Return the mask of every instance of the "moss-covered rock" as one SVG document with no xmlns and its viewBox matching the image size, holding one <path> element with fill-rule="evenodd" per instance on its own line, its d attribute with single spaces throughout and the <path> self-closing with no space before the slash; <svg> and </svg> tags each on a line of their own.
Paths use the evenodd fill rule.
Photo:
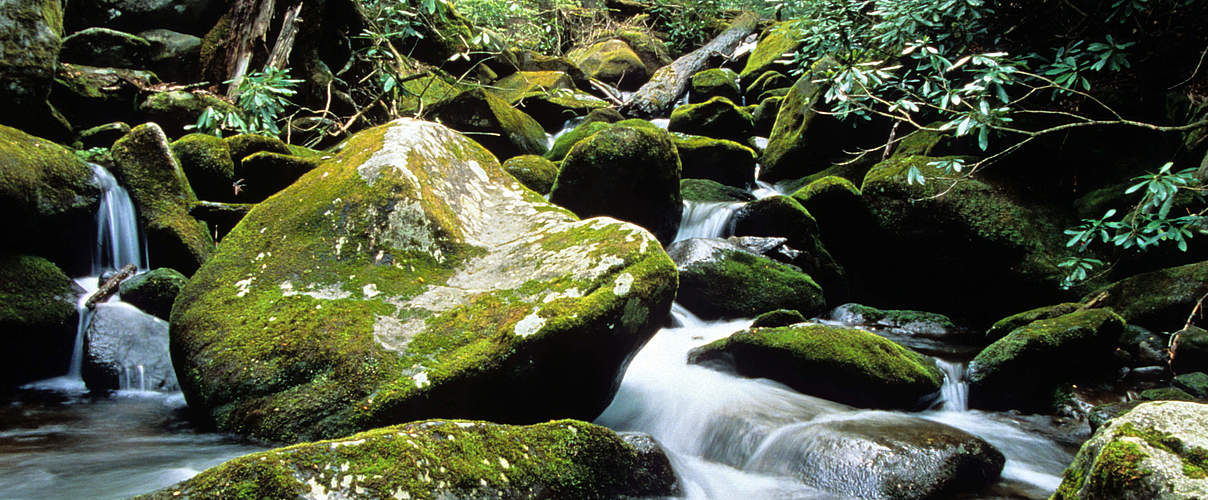
<svg viewBox="0 0 1208 500">
<path fill-rule="evenodd" d="M 294 153 L 289 146 L 276 137 L 260 134 L 239 134 L 223 139 L 237 168 L 245 158 L 254 154 L 264 152 L 286 155 Z"/>
<path fill-rule="evenodd" d="M 785 97 L 770 97 L 761 100 L 752 112 L 753 124 L 753 128 L 752 132 L 755 136 L 766 137 L 770 135 L 775 123 L 782 102 Z"/>
<path fill-rule="evenodd" d="M 922 335 L 935 336 L 943 336 L 955 332 L 957 327 L 948 317 L 940 314 L 923 311 L 882 309 L 855 303 L 850 303 L 839 306 L 832 312 L 831 319 L 853 325 L 864 325 L 894 329 Z"/>
<path fill-rule="evenodd" d="M 969 400 L 972 407 L 1000 409 L 1044 410 L 1049 403 L 1054 390 L 1063 383 L 1096 378 L 1112 368 L 1111 354 L 1126 322 L 1110 309 L 1088 309 L 1049 319 L 1039 320 L 1019 328 L 982 350 L 969 365 Z"/>
<path fill-rule="evenodd" d="M 134 127 L 131 133 L 116 142 L 110 151 L 114 161 L 114 174 L 127 189 L 137 209 L 140 223 L 147 237 L 148 254 L 152 256 L 151 265 L 158 267 L 169 267 L 189 276 L 213 253 L 214 243 L 204 224 L 188 214 L 189 205 L 197 199 L 179 163 L 173 154 L 164 132 L 154 122 Z"/>
<path fill-rule="evenodd" d="M 146 88 L 160 82 L 159 78 L 153 73 L 140 70 L 90 66 L 79 64 L 60 63 L 55 80 L 55 88 L 51 95 L 51 101 L 76 128 L 87 128 L 115 121 L 141 122 L 136 106 L 139 94 Z"/>
<path fill-rule="evenodd" d="M 738 74 L 727 68 L 710 68 L 691 75 L 689 89 L 689 103 L 696 103 L 704 102 L 714 97 L 724 97 L 735 103 L 742 102 L 742 94 L 738 82 Z"/>
<path fill-rule="evenodd" d="M 773 309 L 792 309 L 808 315 L 813 315 L 825 310 L 825 298 L 820 287 L 810 276 L 799 269 L 750 252 L 724 240 L 693 238 L 672 243 L 668 248 L 668 253 L 677 264 L 680 275 L 680 286 L 677 301 L 698 316 L 706 319 L 751 317 Z"/>
<path fill-rule="evenodd" d="M 753 117 L 730 100 L 724 97 L 715 97 L 702 103 L 682 105 L 673 110 L 668 125 L 670 131 L 721 139 L 727 139 L 744 144 L 752 134 L 753 126 Z"/>
<path fill-rule="evenodd" d="M 590 78 L 578 67 L 567 58 L 541 54 L 535 51 L 515 48 L 504 49 L 503 59 L 514 66 L 514 70 L 518 71 L 541 72 L 552 71 L 564 73 L 572 79 L 576 87 L 580 89 L 590 89 Z"/>
<path fill-rule="evenodd" d="M 742 202 L 754 200 L 754 196 L 746 190 L 722 184 L 709 179 L 683 179 L 680 183 L 680 190 L 682 198 L 686 201 L 703 202 Z"/>
<path fill-rule="evenodd" d="M 567 54 L 567 58 L 578 66 L 590 77 L 614 85 L 623 90 L 636 90 L 649 79 L 650 74 L 646 66 L 641 59 L 624 40 L 614 39 L 597 43 L 585 48 L 573 50 Z"/>
<path fill-rule="evenodd" d="M 47 120 L 43 115 L 47 112 L 46 100 L 51 90 L 63 34 L 63 3 L 52 0 L 14 0 L 5 3 L 0 12 L 0 26 L 6 27 L 0 35 L 0 80 L 5 81 L 0 91 L 0 101 L 6 102 L 6 111 L 0 114 L 0 123 L 39 133 Z"/>
<path fill-rule="evenodd" d="M 874 243 L 869 239 L 876 225 L 873 220 L 871 212 L 858 187 L 850 181 L 842 177 L 828 175 L 815 180 L 792 193 L 791 197 L 802 205 L 817 221 L 820 233 L 825 239 L 829 251 L 841 262 L 849 255 L 861 253 Z"/>
<path fill-rule="evenodd" d="M 575 89 L 575 84 L 571 77 L 564 72 L 558 71 L 540 71 L 536 72 L 524 71 L 518 71 L 491 84 L 489 90 L 510 104 L 515 104 L 524 95 L 533 92 L 543 92 L 558 89 Z"/>
<path fill-rule="evenodd" d="M 586 138 L 574 146 L 563 161 L 557 178 L 550 192 L 550 201 L 571 210 L 581 217 L 609 216 L 637 224 L 651 231 L 662 242 L 669 243 L 679 227 L 682 209 L 682 200 L 679 189 L 681 165 L 670 134 L 656 128 L 632 127 L 615 124 Z"/>
<path fill-rule="evenodd" d="M 794 262 L 817 280 L 827 292 L 827 298 L 833 302 L 842 302 L 848 289 L 846 271 L 831 255 L 823 244 L 818 224 L 811 214 L 794 199 L 787 196 L 777 195 L 750 202 L 735 212 L 732 221 L 733 235 L 739 236 L 782 237 L 787 238 L 789 246 L 802 253 Z"/>
<path fill-rule="evenodd" d="M 1199 298 L 1208 292 L 1208 261 L 1204 261 L 1136 275 L 1114 283 L 1087 295 L 1083 300 L 1097 307 L 1110 307 L 1131 323 L 1135 323 L 1157 331 L 1171 331 L 1181 328 Z"/>
<path fill-rule="evenodd" d="M 755 163 L 757 156 L 753 150 L 736 142 L 722 139 L 715 139 L 707 137 L 676 134 L 673 138 L 683 167 L 682 175 L 686 178 L 710 179 L 731 186 L 744 188 L 754 184 Z"/>
<path fill-rule="evenodd" d="M 751 325 L 751 328 L 768 327 L 780 327 L 805 322 L 806 319 L 799 311 L 787 309 L 777 309 L 757 315 Z"/>
<path fill-rule="evenodd" d="M 138 105 L 138 109 L 146 121 L 154 122 L 160 126 L 168 137 L 178 138 L 190 132 L 184 127 L 196 124 L 197 119 L 207 107 L 229 114 L 242 114 L 234 105 L 216 96 L 200 91 L 172 90 L 163 92 L 155 91 L 146 96 Z"/>
<path fill-rule="evenodd" d="M 927 407 L 937 396 L 944 377 L 932 360 L 881 337 L 860 329 L 814 324 L 804 324 L 777 328 L 755 328 L 742 331 L 689 352 L 689 363 L 725 362 L 732 358 L 734 371 L 743 376 L 767 378 L 778 381 L 804 393 L 859 407 L 912 409 Z"/>
<path fill-rule="evenodd" d="M 152 29 L 136 33 L 137 36 L 147 41 L 150 46 L 147 55 L 148 67 L 165 81 L 195 81 L 200 78 L 199 63 L 200 49 L 202 41 L 199 37 L 165 29 Z"/>
<path fill-rule="evenodd" d="M 1193 372 L 1179 375 L 1173 378 L 1173 382 L 1175 386 L 1200 399 L 1208 399 L 1208 373 L 1202 372 Z"/>
<path fill-rule="evenodd" d="M 101 148 L 108 149 L 117 140 L 130 132 L 131 128 L 126 122 L 112 122 L 86 129 L 78 133 L 76 139 L 73 143 L 73 147 L 86 150 L 92 148 Z"/>
<path fill-rule="evenodd" d="M 766 71 L 745 86 L 743 94 L 747 103 L 751 103 L 760 102 L 760 99 L 764 97 L 765 93 L 777 89 L 787 89 L 795 83 L 783 74 L 777 71 Z"/>
<path fill-rule="evenodd" d="M 446 498 L 565 498 L 600 499 L 674 496 L 681 492 L 667 456 L 659 449 L 646 449 L 631 444 L 643 435 L 619 435 L 606 428 L 580 421 L 562 420 L 522 427 L 474 421 L 428 420 L 374 430 L 335 440 L 301 444 L 245 456 L 227 462 L 179 484 L 139 498 L 150 499 L 296 498 L 300 496 L 334 498 L 399 498 L 436 500 Z"/>
<path fill-rule="evenodd" d="M 456 96 L 434 105 L 430 110 L 430 116 L 453 129 L 470 134 L 473 139 L 495 154 L 500 161 L 524 154 L 544 154 L 547 150 L 545 130 L 531 117 L 509 106 L 505 101 L 482 89 L 474 89 L 460 93 Z"/>
<path fill-rule="evenodd" d="M 147 40 L 132 34 L 101 27 L 92 27 L 78 31 L 63 39 L 60 55 L 62 62 L 82 64 L 101 67 L 128 68 L 148 68 L 151 45 Z"/>
<path fill-rule="evenodd" d="M 1064 472 L 1061 483 L 1052 498 L 1059 500 L 1076 499 L 1208 498 L 1208 405 L 1186 402 L 1162 401 L 1142 404 L 1099 429 L 1092 438 L 1082 445 L 1073 462 Z"/>
<path fill-rule="evenodd" d="M 235 164 L 227 141 L 212 135 L 193 133 L 172 142 L 171 148 L 197 197 L 204 200 L 217 201 L 232 201 L 235 197 L 233 185 L 235 181 Z"/>
<path fill-rule="evenodd" d="M 292 184 L 304 174 L 316 168 L 320 162 L 320 158 L 262 151 L 244 157 L 235 170 L 235 176 L 242 181 L 240 191 L 236 198 L 239 202 L 250 203 L 260 202 Z"/>
<path fill-rule="evenodd" d="M 5 234 L 12 235 L 0 247 L 0 253 L 29 253 L 46 256 L 71 272 L 87 272 L 87 262 L 77 262 L 89 250 L 69 247 L 62 242 L 78 240 L 82 234 L 93 234 L 95 223 L 95 215 L 100 193 L 93 181 L 93 170 L 69 150 L 50 141 L 36 137 L 15 129 L 0 125 L 0 210 L 7 215 L 0 226 Z"/>
<path fill-rule="evenodd" d="M 408 75 L 416 78 L 398 84 L 408 92 L 401 93 L 396 103 L 400 113 L 404 115 L 412 115 L 417 114 L 444 100 L 452 98 L 463 91 L 468 90 L 473 86 L 457 81 L 455 78 L 433 68 L 428 75 Z"/>
<path fill-rule="evenodd" d="M 788 21 L 774 24 L 762 33 L 756 47 L 749 57 L 740 75 L 744 81 L 758 77 L 769 71 L 779 71 L 787 69 L 787 65 L 780 61 L 784 59 L 784 55 L 796 51 L 804 42 L 805 28 L 804 21 Z"/>
<path fill-rule="evenodd" d="M 833 117 L 818 113 L 819 102 L 825 86 L 817 82 L 819 73 L 830 66 L 825 60 L 815 65 L 815 69 L 802 75 L 792 86 L 779 105 L 775 121 L 769 136 L 769 142 L 760 160 L 762 165 L 761 179 L 770 182 L 805 176 L 819 171 L 829 166 L 828 158 L 842 151 L 845 142 L 842 136 L 850 133 L 850 127 L 843 126 Z"/>
<path fill-rule="evenodd" d="M 549 204 L 505 173 L 489 152 L 464 136 L 434 123 L 405 119 L 356 134 L 339 152 L 285 190 L 257 205 L 222 242 L 215 256 L 203 266 L 177 297 L 172 316 L 173 356 L 188 403 L 222 429 L 283 441 L 347 435 L 354 431 L 441 415 L 517 423 L 564 417 L 594 418 L 611 400 L 625 362 L 651 336 L 669 309 L 676 285 L 674 266 L 648 231 L 609 219 L 576 220 L 569 212 Z"/>
<path fill-rule="evenodd" d="M 599 131 L 606 129 L 611 128 L 611 122 L 603 121 L 586 121 L 571 130 L 557 137 L 547 153 L 543 156 L 552 161 L 562 161 L 566 156 L 574 145 Z"/>
<path fill-rule="evenodd" d="M 195 218 L 204 222 L 214 235 L 216 242 L 220 241 L 250 211 L 254 204 L 214 202 L 210 201 L 201 201 L 191 205 L 188 213 Z"/>
<path fill-rule="evenodd" d="M 1056 318 L 1077 311 L 1083 304 L 1072 302 L 1058 304 L 1044 306 L 1011 315 L 995 322 L 986 332 L 985 340 L 991 343 L 1000 339 L 1017 329 L 1035 321 Z"/>
<path fill-rule="evenodd" d="M 525 186 L 541 194 L 548 194 L 558 174 L 559 169 L 557 165 L 541 156 L 533 155 L 523 155 L 508 159 L 502 166 L 505 171 L 512 175 Z"/>
<path fill-rule="evenodd" d="M 31 256 L 0 256 L 0 330 L 6 345 L 0 366 L 0 391 L 25 383 L 66 373 L 72 353 L 78 320 L 76 304 L 79 295 L 85 292 L 51 262 L 43 258 Z"/>
<path fill-rule="evenodd" d="M 165 320 L 169 319 L 172 305 L 180 291 L 188 280 L 184 275 L 170 268 L 158 268 L 135 276 L 122 282 L 118 292 L 123 301 L 133 305 L 148 313 Z"/>
<path fill-rule="evenodd" d="M 534 92 L 523 95 L 517 105 L 518 109 L 530 115 L 544 127 L 547 132 L 555 133 L 565 127 L 568 120 L 587 115 L 595 110 L 608 109 L 609 103 L 604 100 L 583 92 L 562 89 L 548 92 Z"/>
<path fill-rule="evenodd" d="M 1171 364 L 1173 371 L 1177 373 L 1197 372 L 1208 372 L 1208 330 L 1191 325 L 1178 331 L 1177 341 L 1173 348 L 1175 354 Z"/>
<path fill-rule="evenodd" d="M 659 69 L 673 62 L 666 44 L 650 32 L 634 29 L 621 29 L 616 34 L 617 38 L 626 42 L 646 67 L 648 74 L 652 75 Z"/>
</svg>

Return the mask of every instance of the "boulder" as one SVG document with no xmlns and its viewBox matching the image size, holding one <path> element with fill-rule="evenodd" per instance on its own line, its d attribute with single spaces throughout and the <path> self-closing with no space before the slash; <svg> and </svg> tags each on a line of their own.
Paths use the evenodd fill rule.
<svg viewBox="0 0 1208 500">
<path fill-rule="evenodd" d="M 1174 373 L 1201 372 L 1208 372 L 1208 330 L 1191 325 L 1177 332 L 1178 336 L 1176 343 L 1173 348 L 1175 354 L 1171 365 Z"/>
<path fill-rule="evenodd" d="M 525 71 L 520 71 L 502 78 L 491 84 L 489 88 L 491 92 L 510 104 L 514 104 L 527 94 L 533 92 L 547 92 L 559 89 L 575 89 L 575 84 L 572 78 L 564 72 L 558 71 L 541 71 L 537 72 Z"/>
<path fill-rule="evenodd" d="M 89 27 L 98 26 L 117 29 L 132 30 L 146 29 L 150 27 L 161 27 L 195 35 L 200 35 L 210 28 L 222 13 L 225 6 L 224 2 L 212 0 L 101 0 L 93 2 L 71 2 L 66 13 L 66 23 L 70 31 L 80 30 Z"/>
<path fill-rule="evenodd" d="M 188 214 L 189 205 L 197 200 L 181 167 L 173 154 L 163 130 L 153 122 L 133 128 L 130 134 L 115 143 L 111 150 L 114 163 L 114 174 L 127 189 L 137 209 L 141 226 L 145 232 L 149 255 L 154 256 L 151 265 L 159 267 L 169 267 L 189 276 L 213 253 L 214 243 L 204 224 Z"/>
<path fill-rule="evenodd" d="M 547 132 L 554 133 L 566 126 L 568 120 L 587 115 L 597 109 L 608 109 L 609 103 L 604 100 L 583 92 L 562 89 L 548 92 L 531 92 L 523 95 L 516 104 L 517 108 L 530 116 L 544 127 Z"/>
<path fill-rule="evenodd" d="M 118 292 L 122 300 L 138 308 L 147 313 L 164 320 L 168 320 L 174 300 L 188 280 L 184 275 L 170 268 L 158 268 L 135 276 L 122 282 Z"/>
<path fill-rule="evenodd" d="M 235 197 L 233 186 L 235 182 L 235 166 L 227 141 L 212 135 L 195 133 L 185 136 L 171 143 L 171 148 L 181 167 L 188 181 L 198 198 L 213 201 L 232 201 Z"/>
<path fill-rule="evenodd" d="M 764 31 L 761 35 L 754 50 L 748 58 L 740 75 L 744 82 L 760 76 L 769 71 L 782 71 L 788 69 L 788 65 L 782 62 L 787 54 L 797 51 L 804 43 L 805 27 L 804 21 L 789 21 L 775 24 Z"/>
<path fill-rule="evenodd" d="M 160 82 L 155 74 L 140 70 L 90 66 L 79 64 L 60 63 L 51 102 L 57 107 L 64 110 L 64 116 L 78 128 L 88 128 L 115 121 L 136 122 L 141 119 L 135 108 L 139 93 L 144 89 Z"/>
<path fill-rule="evenodd" d="M 98 305 L 90 318 L 84 337 L 82 376 L 87 387 L 94 392 L 103 392 L 115 390 L 141 390 L 171 392 L 179 390 L 169 353 L 169 323 L 127 305 L 103 303 Z"/>
<path fill-rule="evenodd" d="M 766 71 L 745 86 L 743 95 L 747 103 L 760 103 L 764 100 L 765 93 L 777 89 L 787 89 L 795 83 L 782 73 L 775 71 Z"/>
<path fill-rule="evenodd" d="M 768 327 L 775 327 L 788 326 L 793 324 L 805 322 L 806 318 L 799 312 L 795 310 L 785 309 L 778 309 L 757 315 L 750 326 L 751 328 Z"/>
<path fill-rule="evenodd" d="M 884 310 L 856 303 L 848 303 L 835 308 L 831 313 L 830 319 L 849 325 L 860 325 L 892 329 L 916 335 L 941 338 L 951 336 L 957 332 L 957 327 L 948 317 L 940 314 L 922 311 L 906 310 Z"/>
<path fill-rule="evenodd" d="M 1208 399 L 1208 374 L 1201 372 L 1194 372 L 1179 375 L 1173 378 L 1173 382 L 1175 386 L 1196 397 L 1202 399 Z"/>
<path fill-rule="evenodd" d="M 426 500 L 461 498 L 578 498 L 591 499 L 676 496 L 682 491 L 666 456 L 659 448 L 649 449 L 650 439 L 621 436 L 604 427 L 572 420 L 562 420 L 522 427 L 475 421 L 429 420 L 368 431 L 336 440 L 302 444 L 238 457 L 177 485 L 137 498 L 147 500 L 170 500 L 176 498 L 394 498 Z"/>
<path fill-rule="evenodd" d="M 77 139 L 80 149 L 100 148 L 107 149 L 111 147 L 114 142 L 129 133 L 131 128 L 126 122 L 111 122 L 84 130 L 78 134 Z"/>
<path fill-rule="evenodd" d="M 0 34 L 0 79 L 5 83 L 0 90 L 0 102 L 6 103 L 6 111 L 0 114 L 0 123 L 45 135 L 60 128 L 54 125 L 46 100 L 51 91 L 63 34 L 63 6 L 62 2 L 30 0 L 9 0 L 0 5 L 0 26 L 6 27 Z"/>
<path fill-rule="evenodd" d="M 196 36 L 163 29 L 153 29 L 137 33 L 137 36 L 147 41 L 150 45 L 146 57 L 150 69 L 161 78 L 167 81 L 195 81 L 201 77 L 199 69 L 200 60 L 201 38 Z"/>
<path fill-rule="evenodd" d="M 254 154 L 265 152 L 286 155 L 294 153 L 289 146 L 278 138 L 260 134 L 238 134 L 224 139 L 233 161 L 237 169 L 244 159 Z"/>
<path fill-rule="evenodd" d="M 823 170 L 830 165 L 829 157 L 843 151 L 845 144 L 844 134 L 851 134 L 851 128 L 831 116 L 819 113 L 818 108 L 824 87 L 816 81 L 820 76 L 816 73 L 830 66 L 825 63 L 818 63 L 814 71 L 803 74 L 791 87 L 779 105 L 774 124 L 768 136 L 769 142 L 761 158 L 761 180 L 772 182 L 805 176 Z"/>
<path fill-rule="evenodd" d="M 1130 323 L 1134 323 L 1156 331 L 1172 331 L 1182 328 L 1198 300 L 1208 292 L 1208 260 L 1136 275 L 1109 285 L 1084 297 L 1083 301 L 1097 307 L 1109 307 L 1116 311 Z"/>
<path fill-rule="evenodd" d="M 849 180 L 839 176 L 825 175 L 809 183 L 792 193 L 791 197 L 816 218 L 820 234 L 825 238 L 828 250 L 840 261 L 844 261 L 846 256 L 859 254 L 875 244 L 870 237 L 876 226 L 868 206 L 859 188 Z"/>
<path fill-rule="evenodd" d="M 747 470 L 797 478 L 806 484 L 825 491 L 865 499 L 918 499 L 951 498 L 962 492 L 977 492 L 997 480 L 1005 463 L 1005 455 L 985 441 L 961 430 L 939 423 L 901 414 L 881 412 L 859 412 L 852 415 L 794 427 L 777 437 L 761 449 L 747 464 Z M 800 457 L 797 461 L 786 457 Z"/>
<path fill-rule="evenodd" d="M 1008 316 L 996 322 L 986 331 L 985 340 L 989 342 L 994 342 L 1004 337 L 1011 332 L 1035 321 L 1054 318 L 1074 312 L 1081 308 L 1082 304 L 1074 302 L 1068 302 L 1059 304 L 1043 306 Z"/>
<path fill-rule="evenodd" d="M 625 41 L 614 39 L 593 44 L 589 47 L 574 50 L 567 54 L 567 58 L 585 72 L 588 76 L 613 85 L 623 90 L 636 90 L 649 79 L 650 73 L 641 59 Z"/>
<path fill-rule="evenodd" d="M 216 241 L 220 241 L 255 205 L 239 203 L 228 203 L 205 201 L 201 201 L 190 206 L 189 211 L 190 215 L 206 223 L 213 233 Z"/>
<path fill-rule="evenodd" d="M 773 379 L 803 393 L 850 405 L 867 408 L 917 409 L 928 407 L 938 398 L 943 376 L 933 360 L 884 338 L 860 329 L 818 324 L 800 324 L 786 327 L 748 329 L 689 351 L 689 363 L 710 365 L 731 370 L 742 376 Z"/>
<path fill-rule="evenodd" d="M 755 163 L 757 156 L 753 150 L 736 142 L 699 136 L 688 136 L 677 134 L 673 136 L 682 166 L 682 177 L 689 178 L 709 179 L 734 187 L 745 188 L 754 184 Z"/>
<path fill-rule="evenodd" d="M 1124 320 L 1109 309 L 1088 309 L 1049 319 L 1039 320 L 1019 328 L 982 350 L 969 365 L 969 402 L 971 407 L 995 409 L 1018 409 L 1028 411 L 1046 410 L 1055 388 L 1065 383 L 1100 376 L 1111 368 L 1111 354 L 1124 328 Z"/>
<path fill-rule="evenodd" d="M 704 202 L 742 202 L 754 200 L 755 196 L 743 189 L 726 185 L 707 179 L 696 179 L 686 178 L 681 180 L 680 185 L 681 196 L 685 201 Z"/>
<path fill-rule="evenodd" d="M 785 237 L 789 246 L 800 252 L 792 262 L 814 277 L 828 294 L 828 298 L 833 302 L 840 302 L 847 294 L 848 287 L 845 269 L 831 255 L 822 243 L 817 222 L 809 212 L 790 196 L 777 195 L 749 202 L 736 212 L 732 220 L 733 235 L 738 236 Z"/>
<path fill-rule="evenodd" d="M 1134 325 L 1127 325 L 1124 332 L 1119 339 L 1116 351 L 1113 354 L 1122 366 L 1135 369 L 1145 367 L 1161 366 L 1161 377 L 1165 378 L 1171 362 L 1170 350 L 1168 349 L 1169 339 L 1166 335 L 1158 335 L 1147 329 Z M 1180 372 L 1176 367 L 1175 371 Z"/>
<path fill-rule="evenodd" d="M 316 168 L 320 162 L 318 158 L 265 151 L 249 154 L 236 164 L 235 176 L 241 184 L 236 199 L 244 203 L 258 203 L 289 186 L 304 174 Z"/>
<path fill-rule="evenodd" d="M 766 137 L 770 135 L 773 129 L 781 104 L 784 99 L 783 97 L 769 97 L 758 101 L 759 102 L 751 113 L 753 120 L 753 135 L 761 137 Z M 760 154 L 766 148 L 760 148 Z"/>
<path fill-rule="evenodd" d="M 100 198 L 100 190 L 95 183 L 93 170 L 70 150 L 50 141 L 33 136 L 16 129 L 0 125 L 0 210 L 7 215 L 0 226 L 5 234 L 22 236 L 7 238 L 0 246 L 0 252 L 9 254 L 28 253 L 45 256 L 72 274 L 88 272 L 88 263 L 83 258 L 90 253 L 88 249 L 70 246 L 62 243 L 80 239 L 80 235 L 94 234 L 96 213 Z"/>
<path fill-rule="evenodd" d="M 504 59 L 510 63 L 514 63 L 514 70 L 519 71 L 539 72 L 550 71 L 562 72 L 573 80 L 577 88 L 584 89 L 590 88 L 589 78 L 582 70 L 568 59 L 564 57 L 549 56 L 530 50 L 509 48 L 504 50 Z"/>
<path fill-rule="evenodd" d="M 199 117 L 208 106 L 224 113 L 242 114 L 234 105 L 216 96 L 204 91 L 169 90 L 167 91 L 151 91 L 137 106 L 145 121 L 153 122 L 160 126 L 168 137 L 178 138 L 191 132 L 186 127 L 195 125 Z"/>
<path fill-rule="evenodd" d="M 668 252 L 676 263 L 680 274 L 680 288 L 677 301 L 703 319 L 752 317 L 772 309 L 792 309 L 808 315 L 816 314 L 825 308 L 825 299 L 816 281 L 800 269 L 754 254 L 725 240 L 693 238 L 670 244 Z"/>
<path fill-rule="evenodd" d="M 606 215 L 637 224 L 649 230 L 662 242 L 669 243 L 676 233 L 681 220 L 682 200 L 679 190 L 681 166 L 670 134 L 662 130 L 613 125 L 586 138 L 574 146 L 563 161 L 557 178 L 550 192 L 550 201 L 571 210 L 581 217 Z"/>
<path fill-rule="evenodd" d="M 743 97 L 738 82 L 738 74 L 731 70 L 723 68 L 711 68 L 696 73 L 691 77 L 689 87 L 689 103 L 701 103 L 715 97 L 723 97 L 735 103 L 742 103 Z"/>
<path fill-rule="evenodd" d="M 569 131 L 558 136 L 551 148 L 544 156 L 552 161 L 558 162 L 562 161 L 573 146 L 584 139 L 598 132 L 615 126 L 635 128 L 643 128 L 653 130 L 661 130 L 659 127 L 648 121 L 639 119 L 620 119 L 619 115 L 613 116 L 614 114 L 593 112 L 586 117 L 583 122 L 579 124 Z"/>
<path fill-rule="evenodd" d="M 580 220 L 519 185 L 485 149 L 446 126 L 404 118 L 357 134 L 337 153 L 289 187 L 253 208 L 179 294 L 172 315 L 173 356 L 188 404 L 223 429 L 286 442 L 332 436 L 439 415 L 518 423 L 564 417 L 593 418 L 611 401 L 626 363 L 667 315 L 676 285 L 674 266 L 648 231 L 610 219 Z"/>
<path fill-rule="evenodd" d="M 1092 438 L 1083 444 L 1071 464 L 1064 472 L 1061 483 L 1052 498 L 1057 500 L 1110 498 L 1115 499 L 1208 498 L 1208 405 L 1175 401 L 1143 403 L 1125 414 L 1115 418 L 1097 430 Z"/>
<path fill-rule="evenodd" d="M 617 38 L 624 41 L 642 61 L 647 70 L 648 74 L 652 75 L 659 69 L 673 62 L 666 44 L 661 40 L 649 32 L 630 29 L 622 29 L 615 34 Z"/>
<path fill-rule="evenodd" d="M 531 117 L 511 107 L 503 100 L 480 88 L 462 92 L 451 98 L 440 102 L 428 110 L 430 117 L 456 130 L 471 134 L 471 138 L 488 149 L 501 161 L 524 154 L 544 154 L 547 150 L 545 130 Z"/>
<path fill-rule="evenodd" d="M 83 64 L 92 66 L 137 69 L 147 68 L 151 49 L 150 42 L 136 35 L 106 28 L 92 27 L 74 33 L 63 39 L 60 55 L 60 60 L 67 63 Z"/>
<path fill-rule="evenodd" d="M 554 163 L 543 157 L 535 155 L 523 155 L 508 159 L 502 164 L 503 169 L 516 178 L 522 184 L 540 194 L 548 194 L 559 172 L 558 166 Z"/>
<path fill-rule="evenodd" d="M 715 97 L 702 103 L 679 106 L 672 111 L 668 126 L 669 131 L 729 140 L 744 143 L 752 135 L 753 125 L 753 117 L 747 112 L 738 107 L 734 102 L 724 97 Z"/>
<path fill-rule="evenodd" d="M 0 392 L 27 382 L 65 374 L 68 370 L 78 326 L 77 301 L 84 291 L 51 262 L 41 257 L 0 255 L 0 330 L 7 344 L 0 365 Z"/>
</svg>

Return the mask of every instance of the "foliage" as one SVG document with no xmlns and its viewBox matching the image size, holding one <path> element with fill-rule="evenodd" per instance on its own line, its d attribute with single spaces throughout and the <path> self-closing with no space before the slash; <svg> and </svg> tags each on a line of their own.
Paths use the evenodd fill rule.
<svg viewBox="0 0 1208 500">
<path fill-rule="evenodd" d="M 94 147 L 84 150 L 73 150 L 74 154 L 83 161 L 91 163 L 106 163 L 110 161 L 110 157 L 109 148 L 101 147 Z"/>
<path fill-rule="evenodd" d="M 237 133 L 253 133 L 277 136 L 280 132 L 277 122 L 290 104 L 288 98 L 296 93 L 293 88 L 302 81 L 289 78 L 289 69 L 269 68 L 264 71 L 249 73 L 239 80 L 236 103 L 239 113 L 218 110 L 211 106 L 206 108 L 198 118 L 196 123 L 188 128 L 195 129 L 199 132 L 221 136 L 223 131 L 233 131 Z M 231 84 L 234 80 L 223 82 Z"/>
<path fill-rule="evenodd" d="M 719 0 L 656 0 L 650 11 L 655 17 L 666 20 L 667 39 L 666 43 L 671 50 L 681 53 L 692 50 L 708 41 L 710 36 L 709 27 L 720 17 L 722 8 Z"/>
<path fill-rule="evenodd" d="M 547 54 L 561 54 L 564 41 L 572 37 L 568 24 L 563 21 L 563 11 L 580 7 L 579 0 L 455 0 L 454 6 L 458 11 L 477 27 L 487 29 L 480 32 L 479 36 L 491 37 L 493 32 L 502 44 L 525 49 L 530 49 Z"/>
</svg>

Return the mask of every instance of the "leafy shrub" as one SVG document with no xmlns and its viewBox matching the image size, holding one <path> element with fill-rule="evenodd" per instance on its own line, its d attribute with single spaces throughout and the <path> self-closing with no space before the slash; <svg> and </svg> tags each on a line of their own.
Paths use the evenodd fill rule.
<svg viewBox="0 0 1208 500">
<path fill-rule="evenodd" d="M 194 125 L 190 127 L 200 132 L 221 136 L 223 131 L 233 131 L 237 133 L 254 133 L 276 136 L 280 134 L 280 129 L 277 123 L 285 111 L 291 104 L 288 99 L 296 93 L 293 88 L 302 81 L 289 78 L 289 69 L 269 68 L 265 71 L 249 73 L 239 81 L 236 105 L 240 113 L 225 112 L 209 106 L 203 111 Z"/>
</svg>

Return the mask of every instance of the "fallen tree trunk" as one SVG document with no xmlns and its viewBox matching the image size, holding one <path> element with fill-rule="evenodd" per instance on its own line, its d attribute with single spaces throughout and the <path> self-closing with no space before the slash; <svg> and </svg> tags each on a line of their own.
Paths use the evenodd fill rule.
<svg viewBox="0 0 1208 500">
<path fill-rule="evenodd" d="M 94 309 L 97 303 L 103 302 L 116 293 L 122 281 L 134 275 L 136 271 L 136 266 L 132 264 L 127 264 L 116 273 L 105 281 L 91 297 L 86 301 L 86 307 L 90 310 Z"/>
<path fill-rule="evenodd" d="M 631 96 L 619 110 L 623 115 L 646 119 L 666 115 L 681 95 L 686 91 L 691 76 L 705 67 L 711 57 L 718 55 L 729 56 L 746 37 L 755 31 L 758 23 L 758 16 L 750 12 L 745 12 L 732 22 L 728 28 L 704 46 L 677 59 L 671 64 L 659 69 L 646 84 Z"/>
</svg>

